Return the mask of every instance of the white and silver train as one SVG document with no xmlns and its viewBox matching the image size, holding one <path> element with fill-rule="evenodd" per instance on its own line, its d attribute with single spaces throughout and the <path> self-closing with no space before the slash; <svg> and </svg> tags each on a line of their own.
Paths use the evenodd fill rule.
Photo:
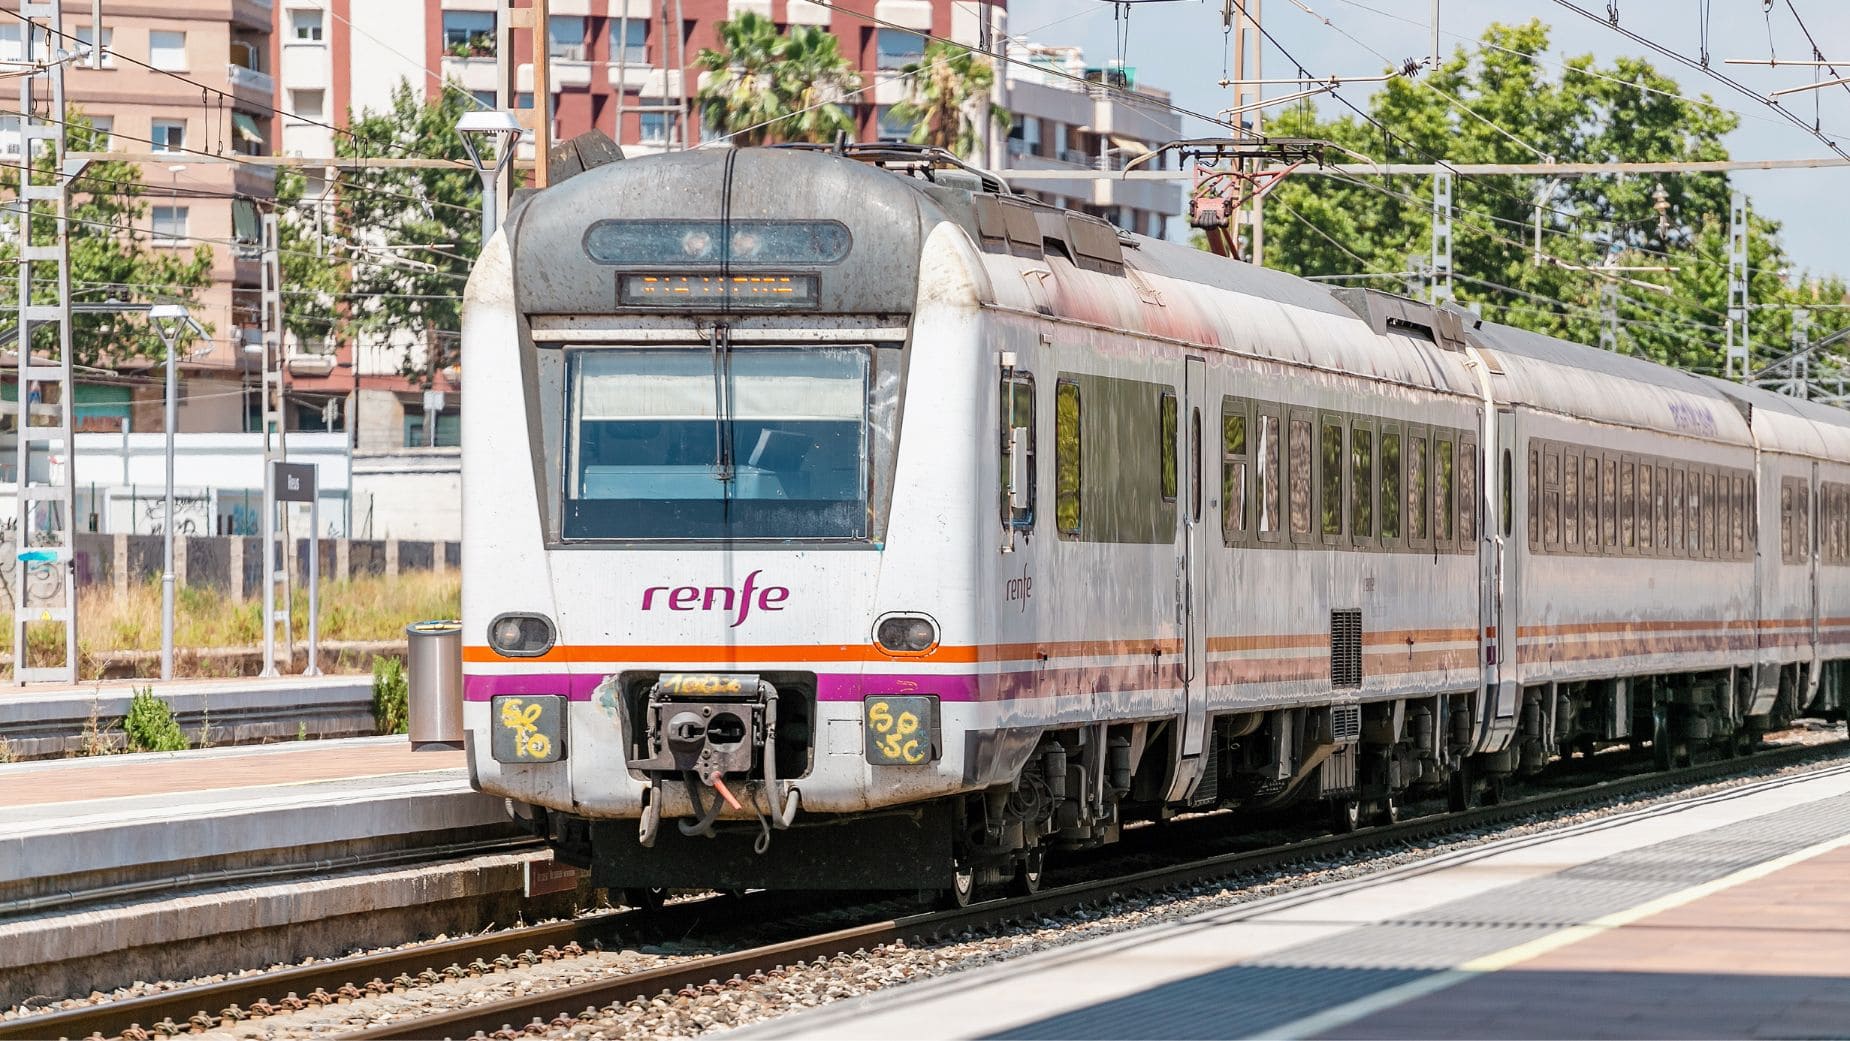
<svg viewBox="0 0 1850 1041">
<path fill-rule="evenodd" d="M 1124 822 L 1203 808 L 1315 807 L 1343 827 L 1392 816 L 1406 792 L 1446 792 L 1459 807 L 1557 756 L 1629 742 L 1665 762 L 1736 751 L 1796 713 L 1840 713 L 1850 644 L 1850 415 L 1376 293 L 1335 289 L 1120 231 L 1095 218 L 1033 203 L 938 153 L 870 148 L 705 150 L 609 162 L 520 199 L 470 277 L 464 320 L 464 710 L 473 780 L 604 887 L 931 888 L 964 900 L 980 884 L 1037 885 L 1047 852 L 1112 841 Z"/>
</svg>

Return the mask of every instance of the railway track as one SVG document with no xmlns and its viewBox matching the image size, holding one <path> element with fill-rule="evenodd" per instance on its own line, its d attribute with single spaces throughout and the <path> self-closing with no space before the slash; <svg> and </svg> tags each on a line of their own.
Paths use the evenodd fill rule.
<svg viewBox="0 0 1850 1041">
<path fill-rule="evenodd" d="M 989 900 L 959 910 L 901 915 L 721 954 L 698 956 L 656 968 L 400 1021 L 344 1036 L 353 1039 L 467 1037 L 572 1018 L 587 1010 L 694 988 L 723 986 L 732 980 L 876 946 L 990 928 L 1130 897 L 1421 840 L 1727 777 L 1736 773 L 1844 757 L 1850 741 L 1771 749 L 1746 758 L 1717 760 L 1671 771 L 1623 777 L 1509 800 L 1456 813 L 1436 813 L 1348 834 L 1323 835 L 1253 850 L 1224 853 L 1058 886 L 1032 896 Z M 800 914 L 817 909 L 814 897 L 753 893 L 748 897 L 718 896 L 669 905 L 649 914 L 627 911 L 307 965 L 2 1022 L 0 1038 L 159 1036 L 204 1030 L 220 1022 L 434 984 L 442 979 L 568 957 L 626 935 L 686 936 L 711 923 Z M 868 903 L 869 914 L 896 902 Z M 743 900 L 751 903 L 749 916 L 740 914 Z"/>
</svg>

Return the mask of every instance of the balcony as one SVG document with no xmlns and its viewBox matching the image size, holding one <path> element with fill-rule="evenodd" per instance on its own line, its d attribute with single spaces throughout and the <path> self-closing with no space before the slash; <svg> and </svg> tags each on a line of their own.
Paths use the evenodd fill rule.
<svg viewBox="0 0 1850 1041">
<path fill-rule="evenodd" d="M 234 94 L 243 91 L 256 95 L 255 100 L 267 103 L 274 95 L 274 80 L 270 74 L 235 63 L 229 63 L 228 68 L 228 78 Z"/>
</svg>

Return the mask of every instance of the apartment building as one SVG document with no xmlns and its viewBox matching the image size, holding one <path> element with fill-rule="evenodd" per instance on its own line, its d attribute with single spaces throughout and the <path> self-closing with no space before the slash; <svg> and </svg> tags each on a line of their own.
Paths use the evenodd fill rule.
<svg viewBox="0 0 1850 1041">
<path fill-rule="evenodd" d="M 212 429 L 241 421 L 236 388 L 252 360 L 243 345 L 256 341 L 261 272 L 255 249 L 260 227 L 256 202 L 274 195 L 274 171 L 219 160 L 270 153 L 276 135 L 272 0 L 191 0 L 183 6 L 113 0 L 104 4 L 101 68 L 77 61 L 66 67 L 67 101 L 110 135 L 110 149 L 155 156 L 139 164 L 145 210 L 137 233 L 151 249 L 211 248 L 212 283 L 200 294 L 194 317 L 212 330 L 212 340 L 186 362 L 195 378 L 222 381 L 222 390 L 181 411 L 181 429 Z M 95 38 L 89 4 L 65 4 L 65 31 L 75 37 L 69 51 Z M 154 298 L 162 287 L 74 286 L 74 299 Z M 0 18 L 0 55 L 14 58 L 22 52 L 19 20 Z M 133 410 L 123 403 L 123 419 L 136 418 L 136 429 L 158 429 L 158 415 L 138 400 L 150 395 L 142 391 Z M 0 152 L 15 159 L 19 149 L 15 115 L 0 121 Z M 0 4 L 16 12 L 17 2 Z M 136 362 L 118 367 L 133 372 Z"/>
</svg>

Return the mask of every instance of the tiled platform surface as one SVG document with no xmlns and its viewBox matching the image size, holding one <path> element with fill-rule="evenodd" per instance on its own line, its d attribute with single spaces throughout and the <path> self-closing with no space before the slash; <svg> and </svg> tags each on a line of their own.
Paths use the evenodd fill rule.
<svg viewBox="0 0 1850 1041">
<path fill-rule="evenodd" d="M 222 856 L 283 855 L 275 851 L 384 838 L 399 841 L 414 835 L 507 824 L 500 802 L 470 791 L 460 752 L 411 752 L 402 736 L 204 750 L 158 755 L 128 755 L 0 766 L 0 894 L 11 884 L 182 862 L 195 864 Z"/>
<path fill-rule="evenodd" d="M 754 1037 L 1093 1039 L 1289 1037 L 1396 1038 L 1809 1038 L 1850 1036 L 1850 770 L 1652 814 L 1608 819 L 1544 838 L 1510 841 L 1308 893 L 1286 895 L 883 992 L 738 1033 Z"/>
</svg>

